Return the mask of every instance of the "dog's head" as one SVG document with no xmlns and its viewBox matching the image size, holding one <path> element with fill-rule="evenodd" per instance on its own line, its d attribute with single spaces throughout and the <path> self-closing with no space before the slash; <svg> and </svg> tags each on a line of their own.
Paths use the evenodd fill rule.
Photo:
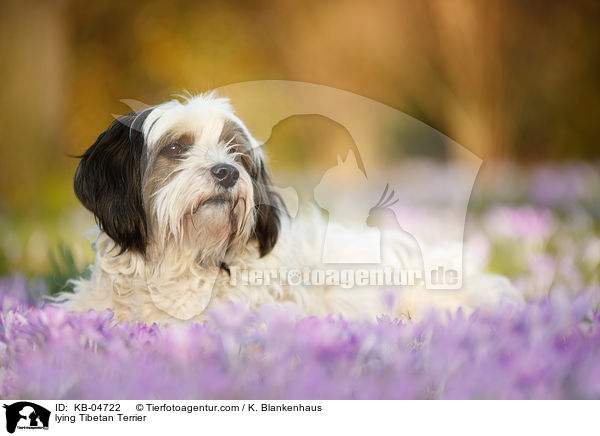
<svg viewBox="0 0 600 436">
<path fill-rule="evenodd" d="M 82 156 L 74 180 L 75 193 L 84 206 L 94 214 L 102 230 L 124 251 L 128 250 L 146 255 L 151 246 L 156 254 L 162 252 L 167 245 L 173 245 L 185 252 L 194 254 L 202 265 L 218 265 L 229 255 L 235 255 L 251 239 L 257 239 L 261 256 L 270 252 L 277 240 L 279 230 L 281 201 L 272 190 L 261 149 L 241 121 L 234 114 L 228 100 L 210 95 L 200 95 L 181 102 L 176 100 L 123 116 L 111 124 Z"/>
</svg>

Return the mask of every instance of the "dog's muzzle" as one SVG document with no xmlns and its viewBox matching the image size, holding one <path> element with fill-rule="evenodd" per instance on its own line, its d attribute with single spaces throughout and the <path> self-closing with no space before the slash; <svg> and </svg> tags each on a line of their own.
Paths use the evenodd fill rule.
<svg viewBox="0 0 600 436">
<path fill-rule="evenodd" d="M 217 181 L 219 185 L 225 188 L 229 188 L 233 187 L 236 183 L 239 177 L 239 172 L 235 166 L 228 164 L 217 164 L 211 168 L 211 172 L 213 176 Z"/>
</svg>

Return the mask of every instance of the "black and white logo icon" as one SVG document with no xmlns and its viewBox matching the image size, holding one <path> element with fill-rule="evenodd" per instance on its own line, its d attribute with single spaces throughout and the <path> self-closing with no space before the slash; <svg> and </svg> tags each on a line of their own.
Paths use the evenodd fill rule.
<svg viewBox="0 0 600 436">
<path fill-rule="evenodd" d="M 6 430 L 10 433 L 14 433 L 16 429 L 48 429 L 49 421 L 51 412 L 43 407 L 31 402 L 21 401 L 8 405 L 4 405 L 6 417 Z"/>
</svg>

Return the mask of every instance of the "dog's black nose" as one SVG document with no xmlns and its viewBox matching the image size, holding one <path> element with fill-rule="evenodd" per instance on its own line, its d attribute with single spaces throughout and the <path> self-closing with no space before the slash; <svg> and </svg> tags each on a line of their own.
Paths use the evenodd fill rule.
<svg viewBox="0 0 600 436">
<path fill-rule="evenodd" d="M 211 172 L 221 186 L 228 188 L 232 187 L 237 181 L 239 177 L 239 172 L 233 165 L 227 164 L 219 164 L 211 167 Z"/>
</svg>

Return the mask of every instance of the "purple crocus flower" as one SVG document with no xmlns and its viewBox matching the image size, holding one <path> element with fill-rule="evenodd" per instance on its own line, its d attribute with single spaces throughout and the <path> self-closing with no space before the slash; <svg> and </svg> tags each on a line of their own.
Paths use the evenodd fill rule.
<svg viewBox="0 0 600 436">
<path fill-rule="evenodd" d="M 236 305 L 225 305 L 212 309 L 210 323 L 164 327 L 134 323 L 114 324 L 111 312 L 74 314 L 48 306 L 31 310 L 23 305 L 3 310 L 0 322 L 0 394 L 3 398 L 62 399 L 132 399 L 155 398 L 206 399 L 344 399 L 409 398 L 430 399 L 453 398 L 600 398 L 600 383 L 592 382 L 600 372 L 600 319 L 590 297 L 558 293 L 550 297 L 530 301 L 522 310 L 501 306 L 490 312 L 475 312 L 472 316 L 435 314 L 423 322 L 414 324 L 383 318 L 375 323 L 346 321 L 335 317 L 301 319 L 289 309 L 265 307 L 253 314 Z"/>
</svg>

